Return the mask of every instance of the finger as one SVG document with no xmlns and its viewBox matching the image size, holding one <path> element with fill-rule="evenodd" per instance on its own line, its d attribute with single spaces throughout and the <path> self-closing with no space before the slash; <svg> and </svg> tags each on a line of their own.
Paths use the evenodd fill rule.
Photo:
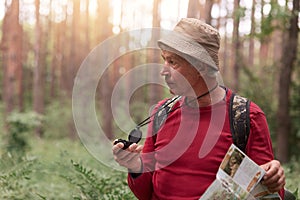
<svg viewBox="0 0 300 200">
<path fill-rule="evenodd" d="M 283 177 L 281 177 L 277 182 L 267 185 L 269 191 L 272 192 L 277 192 L 285 186 L 285 178 Z"/>
<path fill-rule="evenodd" d="M 143 146 L 142 145 L 138 145 L 135 143 L 134 143 L 130 145 L 128 149 L 128 150 L 132 152 L 139 153 L 142 151 Z"/>
<path fill-rule="evenodd" d="M 130 145 L 127 150 L 132 152 L 136 151 L 134 150 L 139 146 L 135 143 L 134 143 Z"/>
<path fill-rule="evenodd" d="M 264 178 L 264 184 L 268 184 L 266 185 L 271 184 L 277 182 L 282 178 L 284 179 L 285 175 L 284 177 L 284 171 L 281 167 L 280 169 L 272 171 L 267 173 Z"/>
<path fill-rule="evenodd" d="M 267 163 L 260 166 L 261 167 L 267 172 L 270 168 L 270 164 L 271 166 L 270 162 Z"/>
<path fill-rule="evenodd" d="M 266 179 L 264 176 L 263 184 L 268 186 L 269 185 L 270 185 L 277 182 L 280 178 L 280 175 L 276 174 L 276 175 L 266 177 Z"/>
<path fill-rule="evenodd" d="M 283 169 L 279 166 L 281 165 L 274 164 L 270 166 L 270 167 L 266 172 L 265 177 L 264 175 L 264 180 L 267 180 L 271 178 L 276 176 L 276 174 L 282 175 L 283 173 Z"/>
<path fill-rule="evenodd" d="M 118 160 L 128 160 L 128 158 L 130 158 L 135 155 L 139 155 L 139 152 L 136 152 L 136 150 L 138 146 L 139 145 L 134 144 L 133 143 L 131 147 L 126 149 L 127 150 L 123 150 L 121 149 L 115 156 L 115 158 Z"/>
<path fill-rule="evenodd" d="M 114 145 L 113 146 L 112 148 L 113 154 L 116 154 L 122 151 L 122 149 L 124 146 L 124 144 L 120 142 L 121 143 L 118 143 Z"/>
<path fill-rule="evenodd" d="M 285 186 L 283 185 L 279 185 L 275 187 L 268 187 L 268 190 L 272 193 L 278 192 Z"/>
<path fill-rule="evenodd" d="M 143 145 L 139 145 L 136 149 L 136 152 L 140 153 L 140 151 L 141 153 L 143 149 Z"/>
</svg>

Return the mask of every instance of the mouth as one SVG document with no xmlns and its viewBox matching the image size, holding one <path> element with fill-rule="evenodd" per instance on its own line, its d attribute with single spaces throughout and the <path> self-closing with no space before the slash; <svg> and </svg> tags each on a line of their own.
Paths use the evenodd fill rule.
<svg viewBox="0 0 300 200">
<path fill-rule="evenodd" d="M 169 92 L 172 94 L 176 94 L 175 93 L 174 89 L 176 88 L 176 84 L 170 81 L 166 81 L 168 80 L 165 81 L 169 88 Z"/>
<path fill-rule="evenodd" d="M 174 87 L 175 84 L 172 82 L 170 82 L 166 81 L 166 83 L 170 89 L 171 88 Z"/>
<path fill-rule="evenodd" d="M 165 83 L 168 85 L 170 85 L 175 84 L 167 77 L 165 77 Z"/>
</svg>

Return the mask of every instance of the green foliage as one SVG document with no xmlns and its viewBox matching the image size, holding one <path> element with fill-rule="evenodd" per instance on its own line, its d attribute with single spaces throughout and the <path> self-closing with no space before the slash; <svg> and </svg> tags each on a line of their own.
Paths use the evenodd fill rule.
<svg viewBox="0 0 300 200">
<path fill-rule="evenodd" d="M 256 37 L 262 40 L 264 40 L 268 38 L 273 32 L 273 31 L 277 29 L 284 30 L 286 27 L 289 21 L 289 19 L 291 15 L 289 11 L 284 7 L 280 6 L 277 1 L 271 1 L 271 9 L 268 15 L 267 16 L 262 18 L 261 21 L 260 27 L 261 31 L 260 32 L 256 34 Z"/>
<path fill-rule="evenodd" d="M 241 7 L 241 5 L 239 8 L 234 11 L 233 15 L 235 19 L 239 19 L 243 17 L 245 17 L 246 8 L 245 7 Z"/>
<path fill-rule="evenodd" d="M 286 179 L 286 183 L 285 187 L 291 191 L 297 198 L 295 199 L 300 199 L 300 193 L 299 195 L 300 186 L 299 179 L 298 179 L 300 171 L 300 164 L 298 159 L 293 158 L 291 162 L 288 164 L 284 166 L 285 173 Z"/>
<path fill-rule="evenodd" d="M 28 199 L 32 199 L 34 195 L 33 196 L 31 192 L 33 188 L 29 183 L 30 177 L 33 171 L 33 167 L 36 163 L 36 158 L 23 158 L 20 162 L 19 158 L 15 158 L 10 154 L 8 153 L 1 156 L 0 163 L 1 172 L 0 179 L 0 184 L 1 190 L 0 195 L 0 199 L 21 199 L 19 200 Z"/>
<path fill-rule="evenodd" d="M 83 199 L 88 200 L 96 199 L 113 200 L 117 199 L 122 200 L 131 200 L 135 199 L 128 187 L 126 181 L 126 173 L 112 170 L 104 166 L 88 154 L 84 148 L 79 142 L 67 140 L 49 140 L 34 139 L 29 142 L 32 148 L 28 153 L 37 156 L 24 156 L 21 160 L 17 157 L 14 157 L 10 154 L 4 154 L 0 160 L 0 199 L 18 199 L 22 200 L 43 199 L 51 200 L 62 199 Z M 75 157 L 78 162 L 73 161 Z"/>
<path fill-rule="evenodd" d="M 55 139 L 59 139 L 68 137 L 70 126 L 69 126 L 72 119 L 72 112 L 71 103 L 67 101 L 54 101 L 47 105 L 47 106 L 45 110 L 44 123 L 44 130 L 45 128 L 44 137 L 46 138 Z"/>
<path fill-rule="evenodd" d="M 266 115 L 268 121 L 271 134 L 275 132 L 276 124 L 275 125 L 276 115 L 276 111 L 277 105 L 275 89 L 273 86 L 275 81 L 275 69 L 269 66 L 266 66 L 260 70 L 262 70 L 261 74 L 268 74 L 268 76 L 262 76 L 257 73 L 254 73 L 251 69 L 244 67 L 243 70 L 243 75 L 241 83 L 241 91 L 243 95 L 247 97 L 254 102 L 263 110 Z"/>
<path fill-rule="evenodd" d="M 104 200 L 131 200 L 136 199 L 128 188 L 126 181 L 126 173 L 109 169 L 101 164 L 90 155 L 79 142 L 67 140 L 49 140 L 34 139 L 29 142 L 32 148 L 28 153 L 35 156 L 25 156 L 21 161 L 9 154 L 3 154 L 0 160 L 0 199 L 24 200 L 41 199 L 53 200 L 60 199 L 89 200 L 99 199 Z M 300 188 L 298 178 L 300 171 L 300 163 L 294 159 L 291 163 L 285 166 L 286 179 L 287 181 L 286 187 L 293 192 Z"/>
<path fill-rule="evenodd" d="M 4 127 L 5 127 L 4 114 L 4 107 L 3 102 L 0 102 L 0 127 L 2 127 L 2 131 L 0 128 L 0 132 L 1 130 L 3 134 L 0 136 L 0 150 L 1 148 L 4 144 L 4 139 L 3 137 L 5 132 Z"/>
<path fill-rule="evenodd" d="M 79 194 L 73 195 L 73 199 L 95 199 L 93 200 L 101 199 L 105 200 L 126 199 L 134 199 L 133 194 L 129 190 L 127 186 L 125 174 L 120 172 L 115 172 L 113 176 L 106 176 L 97 174 L 92 170 L 85 167 L 81 164 L 70 160 L 77 174 L 75 174 L 71 177 L 64 176 L 64 178 L 74 185 L 79 189 Z"/>
<path fill-rule="evenodd" d="M 8 152 L 18 155 L 23 155 L 23 154 L 29 147 L 28 143 L 28 139 L 29 135 L 35 127 L 40 126 L 42 121 L 42 116 L 34 112 L 28 112 L 22 113 L 16 112 L 12 112 L 7 118 L 8 128 L 9 126 L 9 131 L 7 135 L 7 147 Z"/>
</svg>

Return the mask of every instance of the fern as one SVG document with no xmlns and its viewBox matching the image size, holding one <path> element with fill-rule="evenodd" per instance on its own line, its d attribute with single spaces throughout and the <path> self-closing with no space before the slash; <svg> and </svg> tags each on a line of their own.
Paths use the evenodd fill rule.
<svg viewBox="0 0 300 200">
<path fill-rule="evenodd" d="M 14 158 L 9 155 L 5 155 L 1 157 L 1 165 L 0 186 L 1 188 L 0 199 L 31 199 L 33 195 L 29 192 L 31 188 L 29 187 L 28 189 L 28 182 L 31 178 L 32 170 L 32 166 L 36 163 L 36 159 L 34 158 L 23 158 L 22 162 L 16 163 L 15 163 L 14 167 L 12 164 L 10 167 L 6 166 L 5 162 L 7 161 L 9 163 L 14 163 Z"/>
<path fill-rule="evenodd" d="M 70 183 L 76 186 L 79 190 L 79 194 L 73 195 L 73 199 L 79 200 L 84 199 L 99 200 L 97 199 L 110 200 L 115 200 L 134 199 L 133 195 L 128 188 L 126 181 L 126 174 L 117 172 L 115 173 L 109 173 L 112 175 L 108 177 L 107 176 L 94 173 L 92 169 L 89 169 L 81 164 L 72 160 L 71 159 L 71 163 L 76 174 L 72 176 L 62 175 L 62 177 Z"/>
</svg>

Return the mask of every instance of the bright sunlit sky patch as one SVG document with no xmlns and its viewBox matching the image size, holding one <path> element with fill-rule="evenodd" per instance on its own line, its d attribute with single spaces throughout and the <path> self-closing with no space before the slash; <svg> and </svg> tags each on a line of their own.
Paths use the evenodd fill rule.
<svg viewBox="0 0 300 200">
<path fill-rule="evenodd" d="M 153 0 L 111 0 L 110 3 L 111 12 L 110 21 L 113 25 L 113 32 L 116 34 L 123 30 L 131 30 L 141 28 L 152 28 L 153 6 Z M 159 9 L 160 17 L 160 26 L 165 29 L 172 29 L 180 19 L 187 16 L 187 13 L 189 0 L 161 0 Z M 72 1 L 68 0 L 40 0 L 40 15 L 48 16 L 51 11 L 52 20 L 59 22 L 65 19 L 66 13 L 71 16 L 72 12 Z M 212 18 L 215 19 L 221 18 L 220 33 L 224 34 L 226 30 L 229 34 L 233 29 L 233 22 L 232 18 L 233 6 L 233 0 L 227 0 L 213 6 L 212 11 Z M 34 17 L 35 9 L 34 0 L 20 0 L 20 20 L 30 24 L 34 25 L 35 21 L 35 15 Z M 251 26 L 251 13 L 252 1 L 248 0 L 241 0 L 240 5 L 246 9 L 245 17 L 240 22 L 239 30 L 241 34 L 249 34 Z M 97 16 L 97 0 L 89 0 L 89 8 L 90 16 L 95 17 Z M 268 15 L 271 9 L 270 0 L 265 0 L 265 4 L 263 8 L 263 14 Z M 0 20 L 3 19 L 5 12 L 5 0 L 0 0 Z M 256 4 L 255 19 L 259 21 L 261 18 L 261 4 Z M 81 5 L 80 9 L 82 13 L 86 11 L 86 4 L 87 0 L 80 0 Z M 285 0 L 278 0 L 279 5 L 283 6 L 286 4 Z M 290 0 L 287 6 L 291 9 L 293 7 Z M 200 3 L 204 4 L 206 0 L 199 0 Z"/>
<path fill-rule="evenodd" d="M 113 33 L 118 33 L 122 27 L 123 30 L 142 28 L 148 28 L 152 27 L 153 0 L 144 1 L 140 0 L 111 0 L 112 14 L 112 21 L 114 26 Z M 161 27 L 167 29 L 172 29 L 174 25 L 180 18 L 185 17 L 187 14 L 188 0 L 162 0 L 160 6 L 159 12 L 160 12 L 161 23 Z"/>
</svg>

